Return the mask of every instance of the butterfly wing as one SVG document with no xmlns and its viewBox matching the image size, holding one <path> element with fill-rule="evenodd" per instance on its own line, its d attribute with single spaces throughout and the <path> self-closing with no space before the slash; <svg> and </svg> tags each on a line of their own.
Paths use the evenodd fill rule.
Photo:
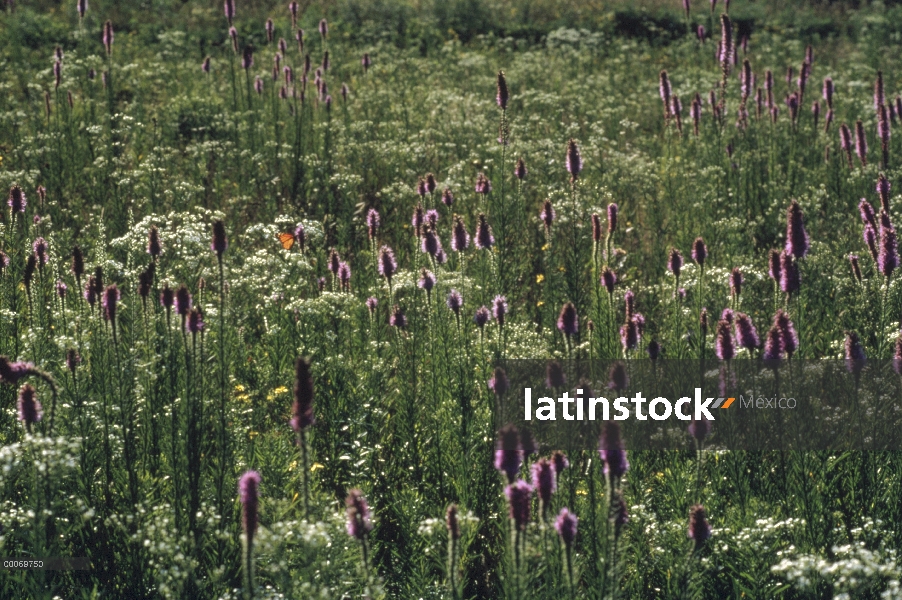
<svg viewBox="0 0 902 600">
<path fill-rule="evenodd" d="M 284 250 L 290 250 L 293 246 L 295 242 L 295 238 L 293 234 L 289 233 L 279 233 L 278 238 Z"/>
</svg>

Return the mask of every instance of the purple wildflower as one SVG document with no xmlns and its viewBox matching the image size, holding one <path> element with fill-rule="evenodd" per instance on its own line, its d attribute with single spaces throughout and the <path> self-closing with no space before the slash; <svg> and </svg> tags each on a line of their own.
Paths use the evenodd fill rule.
<svg viewBox="0 0 902 600">
<path fill-rule="evenodd" d="M 378 299 L 371 296 L 366 299 L 365 304 L 371 316 L 372 316 L 376 309 L 378 305 Z"/>
<path fill-rule="evenodd" d="M 735 356 L 735 347 L 730 322 L 726 320 L 722 320 L 717 323 L 715 346 L 715 352 L 718 358 L 725 361 L 732 360 Z"/>
<path fill-rule="evenodd" d="M 691 253 L 692 258 L 699 266 L 703 266 L 708 254 L 707 248 L 703 238 L 699 237 L 693 242 Z"/>
<path fill-rule="evenodd" d="M 489 249 L 493 246 L 495 242 L 490 225 L 489 225 L 485 214 L 481 213 L 478 215 L 478 219 L 475 243 L 476 247 L 480 249 Z"/>
<path fill-rule="evenodd" d="M 104 309 L 104 315 L 107 320 L 115 323 L 115 319 L 119 300 L 121 296 L 116 284 L 112 284 L 105 289 L 102 299 L 102 305 Z"/>
<path fill-rule="evenodd" d="M 543 203 L 542 209 L 539 216 L 542 221 L 543 221 L 546 231 L 550 230 L 556 215 L 550 199 L 546 199 Z"/>
<path fill-rule="evenodd" d="M 530 519 L 531 497 L 534 490 L 529 484 L 522 480 L 509 484 L 505 489 L 505 494 L 508 500 L 509 506 L 509 514 L 517 530 L 521 531 L 525 530 Z"/>
<path fill-rule="evenodd" d="M 473 319 L 475 324 L 481 329 L 485 326 L 488 321 L 490 317 L 490 312 L 488 308 L 484 306 L 482 306 L 476 310 Z"/>
<path fill-rule="evenodd" d="M 224 14 L 227 19 L 229 24 L 231 25 L 235 14 L 235 5 L 234 0 L 224 0 Z"/>
<path fill-rule="evenodd" d="M 459 318 L 459 314 L 462 307 L 463 301 L 461 294 L 456 290 L 452 289 L 447 296 L 446 303 L 449 309 Z"/>
<path fill-rule="evenodd" d="M 498 106 L 504 111 L 507 107 L 509 99 L 509 92 L 504 72 L 499 70 L 497 77 L 497 86 L 496 101 Z"/>
<path fill-rule="evenodd" d="M 494 459 L 494 465 L 497 470 L 505 473 L 509 483 L 513 483 L 518 473 L 523 460 L 523 451 L 518 430 L 512 425 L 507 425 L 498 432 L 498 437 L 496 443 L 496 449 Z"/>
<path fill-rule="evenodd" d="M 760 340 L 758 334 L 750 317 L 744 313 L 737 313 L 735 320 L 735 333 L 740 347 L 752 350 L 756 349 L 760 344 Z"/>
<path fill-rule="evenodd" d="M 763 358 L 765 361 L 772 362 L 781 360 L 784 354 L 783 337 L 781 329 L 777 325 L 773 325 L 768 331 L 766 337 L 764 345 Z"/>
<path fill-rule="evenodd" d="M 504 395 L 509 390 L 510 386 L 509 380 L 504 369 L 500 367 L 495 367 L 492 377 L 488 380 L 488 388 L 492 390 L 499 397 Z"/>
<path fill-rule="evenodd" d="M 774 316 L 773 325 L 779 329 L 781 338 L 782 348 L 790 358 L 798 348 L 799 340 L 793 324 L 789 318 L 789 315 L 780 308 Z"/>
<path fill-rule="evenodd" d="M 694 505 L 690 510 L 690 514 L 688 532 L 688 537 L 694 541 L 697 550 L 712 536 L 711 528 L 707 520 L 705 509 L 702 505 Z"/>
<path fill-rule="evenodd" d="M 476 193 L 485 195 L 490 193 L 492 189 L 491 183 L 489 179 L 484 175 L 486 174 L 480 172 L 477 176 L 475 187 Z"/>
<path fill-rule="evenodd" d="M 613 295 L 614 287 L 617 281 L 616 273 L 607 267 L 605 267 L 600 277 L 601 282 L 609 294 L 609 295 Z"/>
<path fill-rule="evenodd" d="M 102 37 L 102 41 L 106 51 L 107 55 L 111 55 L 112 50 L 112 46 L 114 39 L 114 33 L 112 24 L 110 20 L 107 20 L 104 24 L 103 28 Z"/>
<path fill-rule="evenodd" d="M 669 117 L 671 109 L 671 96 L 672 90 L 668 74 L 666 70 L 662 70 L 659 75 L 659 91 L 664 108 L 665 117 Z"/>
<path fill-rule="evenodd" d="M 787 212 L 787 222 L 785 252 L 797 258 L 801 258 L 807 255 L 810 246 L 808 235 L 804 226 L 802 211 L 797 201 L 793 200 Z"/>
<path fill-rule="evenodd" d="M 253 48 L 250 46 L 245 46 L 242 57 L 242 68 L 246 71 L 250 69 L 254 65 L 253 52 Z"/>
<path fill-rule="evenodd" d="M 677 280 L 679 280 L 680 275 L 683 264 L 683 258 L 679 250 L 673 247 L 669 256 L 667 267 L 667 269 L 673 273 Z"/>
<path fill-rule="evenodd" d="M 566 508 L 562 508 L 555 520 L 554 527 L 561 540 L 567 548 L 571 547 L 576 537 L 577 532 L 578 518 Z"/>
<path fill-rule="evenodd" d="M 189 313 L 185 325 L 186 331 L 195 335 L 203 331 L 205 326 L 203 319 L 203 315 L 201 311 L 198 307 L 194 307 Z"/>
<path fill-rule="evenodd" d="M 519 157 L 515 167 L 514 173 L 516 178 L 521 181 L 525 179 L 528 173 L 525 163 L 522 157 Z"/>
<path fill-rule="evenodd" d="M 890 223 L 887 215 L 886 219 L 887 223 L 881 223 L 880 230 L 878 259 L 877 261 L 879 272 L 888 279 L 892 276 L 893 271 L 899 266 L 899 258 L 897 244 L 897 238 L 894 229 Z M 881 211 L 881 216 L 886 215 L 885 211 Z"/>
<path fill-rule="evenodd" d="M 601 458 L 604 463 L 604 473 L 613 478 L 620 478 L 629 470 L 629 464 L 626 451 L 621 436 L 621 431 L 619 423 L 615 421 L 606 421 L 599 442 L 599 453 Z"/>
<path fill-rule="evenodd" d="M 862 283 L 862 275 L 859 262 L 859 257 L 851 253 L 848 257 L 852 269 L 853 275 L 858 283 Z"/>
<path fill-rule="evenodd" d="M 12 213 L 24 213 L 27 202 L 24 192 L 19 185 L 13 185 L 10 189 L 7 203 L 10 208 Z"/>
<path fill-rule="evenodd" d="M 33 250 L 34 256 L 37 261 L 38 266 L 42 268 L 48 261 L 48 245 L 46 241 L 43 237 L 37 237 L 33 243 Z"/>
<path fill-rule="evenodd" d="M 461 252 L 465 251 L 469 245 L 470 238 L 462 219 L 460 216 L 455 216 L 452 232 L 451 246 L 454 251 Z"/>
<path fill-rule="evenodd" d="M 389 321 L 390 325 L 399 329 L 405 329 L 407 326 L 407 319 L 400 306 L 399 305 L 395 305 L 390 316 Z"/>
<path fill-rule="evenodd" d="M 181 285 L 177 290 L 175 294 L 175 301 L 176 311 L 181 317 L 186 317 L 192 306 L 192 299 L 190 293 L 185 285 Z"/>
<path fill-rule="evenodd" d="M 299 432 L 314 424 L 314 391 L 312 378 L 310 370 L 310 360 L 299 356 L 295 363 L 295 384 L 293 390 L 292 418 L 289 423 L 295 432 Z M 374 305 L 371 310 L 376 309 Z"/>
<path fill-rule="evenodd" d="M 374 240 L 376 237 L 378 229 L 380 222 L 380 217 L 378 211 L 372 208 L 367 213 L 366 221 L 368 230 L 368 236 L 370 240 Z"/>
<path fill-rule="evenodd" d="M 566 378 L 561 364 L 557 361 L 549 361 L 546 366 L 546 375 L 545 384 L 548 389 L 559 389 L 565 387 L 566 383 Z"/>
<path fill-rule="evenodd" d="M 791 253 L 785 252 L 781 255 L 780 267 L 781 269 L 780 288 L 783 293 L 791 294 L 799 290 L 801 282 L 799 268 Z"/>
<path fill-rule="evenodd" d="M 554 467 L 556 477 L 560 477 L 560 475 L 564 469 L 569 468 L 570 464 L 568 458 L 563 452 L 559 451 L 553 451 L 551 458 L 551 462 Z"/>
<path fill-rule="evenodd" d="M 609 382 L 607 387 L 617 391 L 621 391 L 627 388 L 629 384 L 629 379 L 626 371 L 625 366 L 622 362 L 617 362 L 612 365 L 609 374 Z"/>
<path fill-rule="evenodd" d="M 532 484 L 543 507 L 543 512 L 547 511 L 549 505 L 553 494 L 557 488 L 557 479 L 553 464 L 547 458 L 541 458 L 531 466 Z"/>
<path fill-rule="evenodd" d="M 35 366 L 31 363 L 20 361 L 10 362 L 8 358 L 4 356 L 0 356 L 0 381 L 14 385 L 21 379 L 30 374 Z"/>
<path fill-rule="evenodd" d="M 364 540 L 369 533 L 373 528 L 371 512 L 365 497 L 359 489 L 351 489 L 345 501 L 346 506 L 347 530 L 349 536 L 358 540 Z M 325 20 L 321 21 L 321 30 Z"/>
<path fill-rule="evenodd" d="M 889 212 L 889 202 L 891 185 L 886 177 L 883 173 L 879 174 L 876 189 L 881 201 L 881 206 L 884 211 Z M 862 199 L 862 202 L 867 202 Z"/>
<path fill-rule="evenodd" d="M 25 384 L 20 388 L 17 403 L 19 419 L 26 427 L 30 431 L 32 425 L 40 421 L 43 415 L 42 407 L 37 397 L 35 388 L 29 384 Z"/>
<path fill-rule="evenodd" d="M 424 268 L 423 268 L 421 272 L 421 276 L 418 282 L 418 287 L 424 289 L 429 295 L 436 284 L 436 279 L 433 273 Z"/>
<path fill-rule="evenodd" d="M 448 207 L 452 205 L 454 201 L 454 197 L 452 192 L 450 188 L 446 187 L 442 193 L 441 200 L 444 205 Z"/>
<path fill-rule="evenodd" d="M 866 225 L 869 225 L 875 229 L 877 228 L 876 219 L 876 214 L 872 206 L 866 199 L 862 198 L 858 205 L 861 218 Z"/>
<path fill-rule="evenodd" d="M 844 346 L 846 363 L 848 371 L 857 375 L 863 368 L 866 360 L 866 356 L 861 344 L 859 337 L 855 331 L 847 331 Z"/>
<path fill-rule="evenodd" d="M 562 308 L 557 323 L 557 328 L 565 335 L 569 337 L 575 335 L 578 331 L 578 318 L 576 308 L 572 302 L 566 302 Z"/>
<path fill-rule="evenodd" d="M 571 138 L 568 142 L 566 154 L 566 164 L 568 172 L 571 174 L 571 183 L 575 182 L 583 168 L 583 161 L 582 161 L 579 149 L 575 141 Z"/>
<path fill-rule="evenodd" d="M 607 207 L 607 220 L 608 233 L 609 235 L 614 233 L 617 227 L 617 223 L 619 208 L 616 203 L 609 203 Z"/>
<path fill-rule="evenodd" d="M 505 317 L 508 312 L 508 304 L 504 295 L 497 295 L 493 300 L 492 307 L 492 312 L 494 319 L 498 322 L 499 326 L 504 326 Z"/>
<path fill-rule="evenodd" d="M 61 280 L 57 280 L 55 287 L 56 292 L 58 296 L 63 299 L 67 296 L 68 286 Z"/>
<path fill-rule="evenodd" d="M 366 74 L 372 63 L 369 53 L 364 53 L 361 62 L 365 75 Z"/>
<path fill-rule="evenodd" d="M 625 352 L 635 349 L 638 345 L 639 341 L 639 333 L 637 323 L 634 319 L 627 320 L 621 327 L 620 330 L 621 343 Z"/>
<path fill-rule="evenodd" d="M 390 284 L 392 277 L 397 271 L 397 265 L 394 254 L 391 248 L 387 246 L 382 246 L 379 253 L 378 268 L 379 272 Z"/>
<path fill-rule="evenodd" d="M 321 36 L 324 39 L 328 36 L 328 25 L 327 21 L 324 17 L 319 23 L 318 29 Z"/>
<path fill-rule="evenodd" d="M 693 418 L 687 429 L 689 434 L 701 444 L 709 434 L 712 428 L 712 422 L 706 419 L 695 419 Z"/>
</svg>

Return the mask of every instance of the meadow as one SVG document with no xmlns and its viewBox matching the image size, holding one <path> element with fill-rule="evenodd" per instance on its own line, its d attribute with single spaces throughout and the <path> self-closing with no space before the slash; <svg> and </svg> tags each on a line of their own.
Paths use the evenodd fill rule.
<svg viewBox="0 0 902 600">
<path fill-rule="evenodd" d="M 617 364 L 680 360 L 722 369 L 734 362 L 902 360 L 902 290 L 896 232 L 902 124 L 902 9 L 893 3 L 782 6 L 777 2 L 565 3 L 545 2 L 308 2 L 44 0 L 7 3 L 0 25 L 0 187 L 9 194 L 0 218 L 0 555 L 13 558 L 88 557 L 90 570 L 3 572 L 1 598 L 785 598 L 902 598 L 902 449 L 791 452 L 725 450 L 703 421 L 692 422 L 678 451 L 635 449 L 613 420 L 600 427 L 599 448 L 537 447 L 527 433 L 503 426 L 497 409 L 510 390 L 505 367 L 511 361 L 620 361 L 585 385 L 627 389 Z M 549 388 L 574 387 L 550 369 Z"/>
</svg>

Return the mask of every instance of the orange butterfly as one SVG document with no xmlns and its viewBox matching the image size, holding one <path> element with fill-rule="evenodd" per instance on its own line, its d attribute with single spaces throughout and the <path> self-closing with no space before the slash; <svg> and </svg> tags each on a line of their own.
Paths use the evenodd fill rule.
<svg viewBox="0 0 902 600">
<path fill-rule="evenodd" d="M 290 250 L 294 245 L 296 240 L 294 235 L 290 233 L 279 233 L 278 238 L 284 250 Z"/>
</svg>

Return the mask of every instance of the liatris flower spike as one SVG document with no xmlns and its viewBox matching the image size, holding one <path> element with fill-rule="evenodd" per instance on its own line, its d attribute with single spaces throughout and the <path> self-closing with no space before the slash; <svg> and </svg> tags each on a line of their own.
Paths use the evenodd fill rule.
<svg viewBox="0 0 902 600">
<path fill-rule="evenodd" d="M 365 497 L 359 489 L 352 489 L 346 499 L 347 532 L 350 537 L 358 540 L 363 541 L 373 528 L 371 513 Z"/>
<path fill-rule="evenodd" d="M 606 421 L 599 442 L 599 450 L 600 456 L 604 464 L 604 470 L 605 474 L 613 478 L 620 478 L 629 470 L 629 464 L 626 451 L 621 438 L 621 432 L 619 424 L 615 421 Z"/>
<path fill-rule="evenodd" d="M 525 530 L 530 520 L 531 498 L 533 493 L 533 489 L 529 484 L 522 480 L 509 484 L 505 489 L 505 494 L 508 500 L 509 506 L 509 514 L 514 524 L 515 528 L 519 531 Z"/>
<path fill-rule="evenodd" d="M 507 425 L 498 432 L 494 462 L 495 469 L 504 473 L 507 477 L 509 483 L 513 483 L 522 464 L 523 458 L 523 451 L 518 430 L 512 425 Z"/>
<path fill-rule="evenodd" d="M 566 302 L 562 308 L 557 323 L 557 327 L 563 334 L 569 338 L 578 332 L 578 318 L 575 306 L 572 302 Z"/>
<path fill-rule="evenodd" d="M 576 537 L 578 521 L 577 517 L 566 508 L 563 508 L 555 520 L 555 529 L 564 545 L 569 548 L 574 542 Z"/>
<path fill-rule="evenodd" d="M 810 245 L 808 235 L 804 226 L 803 217 L 800 206 L 796 200 L 793 200 L 787 212 L 787 219 L 786 240 L 785 249 L 787 253 L 792 255 L 797 258 L 801 258 L 807 255 Z"/>
<path fill-rule="evenodd" d="M 712 533 L 711 528 L 708 522 L 705 510 L 702 505 L 695 505 L 690 510 L 690 514 L 688 532 L 688 537 L 694 541 L 696 550 L 700 549 L 704 544 L 711 537 Z"/>
<path fill-rule="evenodd" d="M 298 433 L 314 424 L 314 391 L 309 359 L 299 357 L 295 364 L 295 382 L 293 393 L 292 417 L 290 423 L 293 430 Z"/>
<path fill-rule="evenodd" d="M 566 157 L 566 164 L 568 172 L 571 174 L 571 183 L 575 183 L 579 176 L 583 168 L 583 163 L 578 146 L 574 140 L 570 139 L 567 146 Z"/>
<path fill-rule="evenodd" d="M 502 397 L 509 389 L 510 385 L 509 380 L 504 369 L 500 367 L 496 367 L 491 378 L 488 380 L 488 388 L 492 390 L 496 396 Z"/>
<path fill-rule="evenodd" d="M 29 384 L 24 384 L 20 390 L 17 401 L 18 417 L 30 433 L 32 426 L 41 420 L 43 413 L 41 403 L 37 400 L 37 396 L 35 388 Z"/>
<path fill-rule="evenodd" d="M 499 71 L 497 77 L 497 87 L 496 100 L 497 104 L 502 111 L 506 110 L 509 102 L 509 92 L 504 71 Z"/>
</svg>

